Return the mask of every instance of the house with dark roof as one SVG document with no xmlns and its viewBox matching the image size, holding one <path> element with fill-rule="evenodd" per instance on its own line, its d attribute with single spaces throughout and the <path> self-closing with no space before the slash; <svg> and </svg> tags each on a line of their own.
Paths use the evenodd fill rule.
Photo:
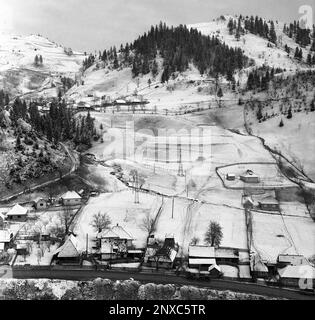
<svg viewBox="0 0 315 320">
<path fill-rule="evenodd" d="M 169 269 L 173 267 L 178 250 L 178 247 L 175 242 L 174 236 L 166 236 L 162 246 L 156 242 L 149 244 L 146 251 L 144 260 L 146 265 L 150 267 Z"/>
</svg>

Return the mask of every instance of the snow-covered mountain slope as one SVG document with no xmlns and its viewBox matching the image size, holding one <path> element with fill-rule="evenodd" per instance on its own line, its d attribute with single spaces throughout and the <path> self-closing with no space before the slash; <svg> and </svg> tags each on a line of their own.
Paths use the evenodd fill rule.
<svg viewBox="0 0 315 320">
<path fill-rule="evenodd" d="M 67 49 L 54 43 L 43 37 L 35 35 L 27 36 L 20 36 L 0 34 L 0 83 L 3 88 L 16 94 L 23 94 L 37 90 L 43 90 L 55 87 L 55 83 L 60 75 L 64 76 L 73 77 L 78 72 L 82 65 L 82 60 L 84 59 L 84 55 L 78 52 L 74 52 L 70 55 L 66 53 Z M 36 55 L 43 57 L 43 64 L 36 66 L 34 62 Z"/>
<path fill-rule="evenodd" d="M 283 32 L 284 23 L 276 21 L 275 24 L 275 31 L 277 36 L 278 42 L 277 46 L 268 47 L 268 40 L 256 35 L 249 33 L 241 36 L 239 41 L 237 41 L 234 34 L 230 35 L 227 25 L 230 18 L 231 18 L 237 21 L 238 17 L 236 16 L 230 16 L 226 15 L 224 19 L 220 18 L 209 22 L 188 25 L 188 28 L 194 28 L 200 31 L 202 34 L 216 37 L 223 42 L 232 47 L 239 47 L 244 51 L 245 55 L 254 60 L 257 66 L 267 65 L 271 67 L 285 69 L 288 71 L 295 71 L 306 67 L 293 58 L 294 50 L 298 45 L 286 35 Z M 286 43 L 293 51 L 289 57 L 286 51 L 285 53 L 284 47 Z M 306 57 L 308 52 L 307 48 L 302 49 L 304 58 Z"/>
<path fill-rule="evenodd" d="M 68 96 L 79 102 L 84 101 L 90 104 L 96 103 L 94 97 L 108 96 L 112 100 L 127 97 L 135 93 L 140 94 L 149 101 L 151 106 L 163 109 L 171 109 L 175 106 L 177 108 L 188 104 L 209 103 L 215 99 L 214 92 L 209 91 L 215 82 L 206 75 L 201 76 L 198 70 L 191 64 L 186 71 L 175 75 L 175 79 L 171 79 L 167 84 L 162 84 L 160 80 L 162 72 L 162 59 L 158 58 L 159 70 L 159 74 L 154 78 L 149 74 L 135 78 L 132 77 L 131 68 L 126 68 L 115 70 L 108 68 L 97 68 L 98 62 L 84 72 L 82 79 L 85 85 L 75 86 L 68 92 Z M 260 67 L 264 65 L 285 70 L 287 75 L 293 74 L 299 70 L 310 69 L 304 61 L 300 62 L 293 57 L 295 49 L 298 45 L 283 32 L 284 23 L 275 21 L 275 29 L 278 41 L 277 46 L 271 43 L 266 39 L 248 32 L 241 36 L 239 41 L 236 40 L 235 35 L 229 33 L 228 24 L 229 19 L 232 18 L 237 22 L 238 16 L 227 16 L 217 19 L 210 22 L 188 25 L 188 28 L 195 28 L 205 35 L 214 36 L 231 47 L 240 47 L 249 58 L 254 62 L 254 66 L 248 68 Z M 234 75 L 235 79 L 240 82 L 241 86 L 246 85 L 248 74 L 248 69 L 242 69 Z M 304 60 L 310 48 L 302 48 Z M 284 48 L 285 44 L 291 49 L 291 53 L 288 55 Z M 220 83 L 226 83 L 225 79 L 221 78 Z M 149 78 L 152 84 L 148 86 Z M 225 94 L 223 99 L 229 96 Z M 242 23 L 244 28 L 244 20 Z"/>
</svg>

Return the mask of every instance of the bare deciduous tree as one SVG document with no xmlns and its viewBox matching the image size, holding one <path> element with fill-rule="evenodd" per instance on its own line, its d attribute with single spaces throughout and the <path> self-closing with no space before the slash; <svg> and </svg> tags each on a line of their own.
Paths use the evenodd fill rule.
<svg viewBox="0 0 315 320">
<path fill-rule="evenodd" d="M 91 224 L 96 231 L 99 232 L 100 232 L 109 228 L 111 224 L 111 220 L 108 214 L 109 213 L 102 213 L 98 212 L 100 213 L 94 214 Z"/>
</svg>

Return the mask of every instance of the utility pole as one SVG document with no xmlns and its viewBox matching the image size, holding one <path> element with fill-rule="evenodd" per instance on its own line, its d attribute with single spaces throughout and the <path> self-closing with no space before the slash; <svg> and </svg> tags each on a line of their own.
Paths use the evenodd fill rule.
<svg viewBox="0 0 315 320">
<path fill-rule="evenodd" d="M 134 202 L 135 204 L 139 204 L 139 187 L 138 172 L 136 171 L 134 179 L 135 187 L 135 198 Z"/>
<path fill-rule="evenodd" d="M 88 256 L 88 234 L 86 234 L 86 256 Z"/>
<path fill-rule="evenodd" d="M 181 145 L 177 145 L 179 146 L 179 162 L 178 175 L 179 177 L 183 177 L 184 176 L 183 167 L 182 160 Z"/>
<path fill-rule="evenodd" d="M 174 203 L 175 199 L 173 196 L 172 201 L 172 220 L 174 217 Z"/>
</svg>

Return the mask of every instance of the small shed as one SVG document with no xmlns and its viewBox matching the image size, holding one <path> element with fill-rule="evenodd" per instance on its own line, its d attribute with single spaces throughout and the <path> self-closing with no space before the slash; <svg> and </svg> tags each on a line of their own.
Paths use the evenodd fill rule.
<svg viewBox="0 0 315 320">
<path fill-rule="evenodd" d="M 230 181 L 234 181 L 236 179 L 236 175 L 231 173 L 228 173 L 226 176 L 226 180 Z"/>
<path fill-rule="evenodd" d="M 39 198 L 40 199 L 36 199 L 35 202 L 35 208 L 38 210 L 43 210 L 47 208 L 47 201 L 45 199 Z"/>
<path fill-rule="evenodd" d="M 212 277 L 219 277 L 222 273 L 221 269 L 217 264 L 213 264 L 208 268 L 209 274 Z"/>
<path fill-rule="evenodd" d="M 77 192 L 73 191 L 69 191 L 67 192 L 61 196 L 61 200 L 63 205 L 67 206 L 71 206 L 80 205 L 82 201 L 82 199 L 80 195 Z"/>
<path fill-rule="evenodd" d="M 6 217 L 8 221 L 23 222 L 25 222 L 27 218 L 28 211 L 29 210 L 23 207 L 18 204 L 17 204 L 7 213 Z"/>
</svg>

